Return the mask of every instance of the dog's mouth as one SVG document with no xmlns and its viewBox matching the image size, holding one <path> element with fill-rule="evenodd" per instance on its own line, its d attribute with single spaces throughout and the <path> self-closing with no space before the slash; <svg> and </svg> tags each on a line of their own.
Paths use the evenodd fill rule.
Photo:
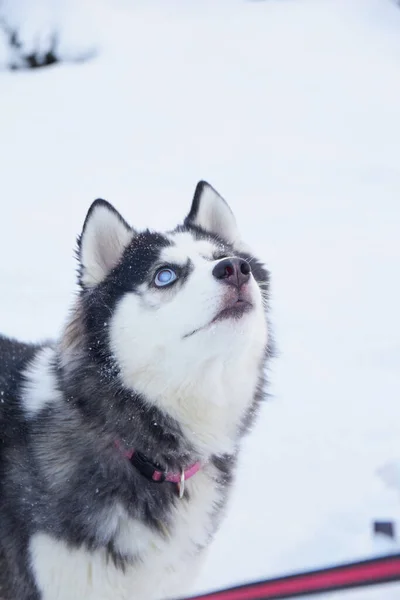
<svg viewBox="0 0 400 600">
<path fill-rule="evenodd" d="M 224 306 L 211 321 L 204 326 L 196 329 L 189 333 L 183 336 L 184 339 L 190 337 L 200 331 L 202 331 L 210 327 L 214 324 L 224 320 L 230 320 L 228 319 L 238 320 L 245 314 L 252 310 L 253 304 L 248 300 L 244 298 L 240 295 L 236 298 L 226 301 Z"/>
<path fill-rule="evenodd" d="M 231 318 L 235 319 L 239 319 L 252 308 L 253 305 L 249 301 L 239 297 L 235 302 L 230 304 L 222 309 L 213 319 L 210 324 L 226 319 L 230 319 Z"/>
</svg>

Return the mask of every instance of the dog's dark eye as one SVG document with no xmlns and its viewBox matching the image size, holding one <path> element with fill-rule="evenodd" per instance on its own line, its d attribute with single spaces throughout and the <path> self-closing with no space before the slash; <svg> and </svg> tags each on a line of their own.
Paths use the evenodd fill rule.
<svg viewBox="0 0 400 600">
<path fill-rule="evenodd" d="M 163 287 L 168 285 L 174 282 L 178 278 L 177 273 L 173 269 L 169 268 L 161 268 L 157 273 L 155 277 L 154 282 L 157 287 Z"/>
</svg>

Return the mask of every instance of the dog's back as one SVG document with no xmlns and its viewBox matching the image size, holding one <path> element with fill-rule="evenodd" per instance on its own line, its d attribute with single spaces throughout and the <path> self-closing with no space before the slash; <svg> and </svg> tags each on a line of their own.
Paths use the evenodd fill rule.
<svg viewBox="0 0 400 600">
<path fill-rule="evenodd" d="M 2 517 L 0 521 L 0 600 L 11 597 L 13 590 L 18 589 L 17 585 L 12 584 L 12 591 L 9 587 L 12 581 L 18 580 L 18 587 L 26 594 L 30 588 L 29 593 L 34 594 L 34 587 L 25 574 L 26 569 L 25 564 L 26 550 L 23 538 L 15 530 L 16 523 L 13 518 L 13 506 L 10 506 L 10 498 L 6 488 L 11 469 L 11 453 L 15 456 L 23 457 L 24 440 L 26 439 L 24 417 L 20 399 L 21 387 L 24 381 L 23 373 L 26 367 L 33 358 L 39 346 L 20 342 L 0 335 L 0 510 Z"/>
<path fill-rule="evenodd" d="M 0 448 L 0 457 L 1 455 L 3 446 L 11 434 L 9 430 L 20 411 L 19 396 L 20 388 L 23 381 L 23 372 L 25 368 L 32 359 L 39 348 L 38 345 L 23 343 L 13 339 L 0 335 L 0 439 L 1 443 Z"/>
</svg>

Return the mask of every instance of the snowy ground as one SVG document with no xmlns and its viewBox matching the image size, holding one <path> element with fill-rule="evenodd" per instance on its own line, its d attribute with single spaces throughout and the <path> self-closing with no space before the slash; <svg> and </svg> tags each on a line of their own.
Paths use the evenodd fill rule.
<svg viewBox="0 0 400 600">
<path fill-rule="evenodd" d="M 0 331 L 30 340 L 58 334 L 75 288 L 72 249 L 90 201 L 99 195 L 108 199 L 136 226 L 171 227 L 186 214 L 197 179 L 207 178 L 227 199 L 237 215 L 244 235 L 266 260 L 272 273 L 273 321 L 280 356 L 271 369 L 272 399 L 266 404 L 253 435 L 247 440 L 237 489 L 229 515 L 213 547 L 198 590 L 399 550 L 400 543 L 379 541 L 371 535 L 373 519 L 397 520 L 400 537 L 400 180 L 400 10 L 389 0 L 272 0 L 260 3 L 241 0 L 114 0 L 113 5 L 98 1 L 93 26 L 100 43 L 98 58 L 85 64 L 58 66 L 32 72 L 0 73 L 0 276 Z M 348 594 L 352 598 L 400 598 L 400 590 L 390 586 L 375 593 Z M 74 31 L 81 36 L 81 22 L 71 28 L 77 13 L 70 13 L 64 47 L 74 49 Z M 26 40 L 36 35 L 26 22 Z"/>
</svg>

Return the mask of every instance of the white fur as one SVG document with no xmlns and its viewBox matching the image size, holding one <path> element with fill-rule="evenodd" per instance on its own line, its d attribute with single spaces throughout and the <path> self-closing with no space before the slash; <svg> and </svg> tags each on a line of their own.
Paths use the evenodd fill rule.
<svg viewBox="0 0 400 600">
<path fill-rule="evenodd" d="M 50 368 L 50 364 L 54 356 L 54 349 L 49 346 L 39 350 L 24 372 L 25 380 L 22 390 L 22 405 L 28 417 L 33 417 L 47 405 L 61 400 L 61 395 L 57 388 L 57 382 L 55 376 Z"/>
<path fill-rule="evenodd" d="M 96 204 L 89 216 L 82 235 L 80 256 L 82 268 L 82 282 L 84 286 L 91 287 L 96 285 L 101 282 L 119 261 L 125 248 L 130 242 L 133 236 L 133 232 L 116 213 L 104 204 Z"/>
<path fill-rule="evenodd" d="M 217 247 L 209 241 L 197 240 L 189 233 L 179 233 L 171 236 L 175 244 L 162 250 L 161 262 L 184 264 L 190 259 L 194 268 L 188 280 L 183 286 L 160 290 L 143 286 L 140 295 L 128 294 L 123 297 L 116 309 L 110 328 L 111 346 L 120 366 L 125 385 L 142 393 L 179 421 L 185 433 L 205 458 L 214 453 L 232 452 L 236 441 L 237 429 L 246 410 L 253 398 L 259 375 L 259 367 L 267 340 L 267 331 L 260 289 L 252 276 L 248 285 L 254 309 L 236 321 L 231 319 L 209 324 L 222 308 L 225 296 L 233 292 L 230 287 L 213 278 L 212 271 L 217 261 L 212 259 Z"/>
<path fill-rule="evenodd" d="M 233 243 L 238 242 L 240 238 L 236 220 L 229 206 L 225 201 L 211 185 L 204 183 L 202 189 L 198 211 L 192 223 L 204 229 L 221 237 L 229 242 Z"/>
<path fill-rule="evenodd" d="M 214 468 L 210 464 L 187 482 L 191 502 L 182 501 L 177 504 L 171 530 L 164 537 L 130 518 L 119 505 L 114 509 L 119 521 L 114 540 L 118 548 L 129 556 L 140 556 L 124 572 L 107 559 L 104 550 L 90 552 L 83 548 L 71 549 L 64 543 L 44 534 L 37 534 L 32 538 L 30 546 L 31 564 L 44 600 L 155 600 L 180 597 L 188 593 L 203 560 L 203 550 L 199 555 L 198 546 L 207 544 L 212 528 L 212 508 L 220 499 L 220 489 L 213 480 Z"/>
</svg>

